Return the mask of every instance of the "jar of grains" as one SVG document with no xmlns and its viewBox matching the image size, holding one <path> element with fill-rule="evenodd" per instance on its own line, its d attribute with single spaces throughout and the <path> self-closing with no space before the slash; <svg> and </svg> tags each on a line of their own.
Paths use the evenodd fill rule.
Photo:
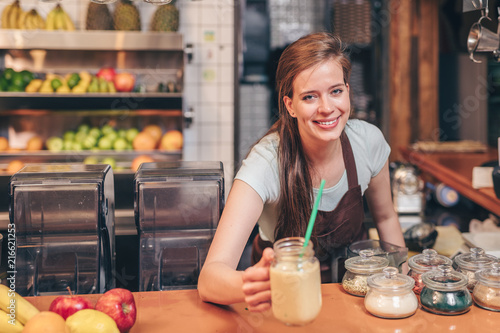
<svg viewBox="0 0 500 333">
<path fill-rule="evenodd" d="M 384 257 L 374 256 L 374 251 L 370 249 L 360 251 L 358 256 L 347 259 L 344 264 L 347 271 L 344 275 L 342 281 L 342 285 L 345 291 L 352 295 L 364 297 L 368 290 L 367 279 L 369 276 L 380 272 L 389 265 L 389 259 Z"/>
<path fill-rule="evenodd" d="M 411 257 L 408 263 L 410 269 L 409 270 L 408 275 L 415 280 L 415 284 L 413 288 L 414 293 L 418 295 L 424 286 L 422 279 L 422 274 L 435 268 L 440 265 L 452 265 L 453 261 L 449 258 L 438 254 L 434 249 L 424 249 L 422 253 Z"/>
<path fill-rule="evenodd" d="M 461 254 L 455 257 L 456 271 L 460 272 L 468 276 L 468 288 L 470 292 L 472 292 L 477 282 L 475 275 L 476 272 L 482 269 L 490 267 L 490 265 L 498 260 L 495 256 L 487 254 L 485 252 L 482 248 L 476 247 L 470 249 L 470 252 Z"/>
<path fill-rule="evenodd" d="M 431 271 L 422 274 L 422 279 L 424 286 L 420 294 L 420 301 L 423 309 L 433 313 L 444 315 L 456 315 L 466 313 L 472 305 L 472 297 L 467 287 L 468 280 L 467 276 L 461 273 L 454 271 L 450 265 L 441 265 Z"/>
<path fill-rule="evenodd" d="M 492 264 L 490 268 L 482 269 L 475 273 L 476 277 L 477 283 L 473 291 L 473 299 L 476 304 L 482 308 L 494 311 L 500 311 L 500 262 L 496 262 Z"/>
<path fill-rule="evenodd" d="M 412 289 L 415 283 L 413 279 L 406 275 L 398 273 L 398 269 L 391 267 L 387 267 L 380 273 L 367 277 L 367 283 L 369 288 L 365 298 L 364 303 L 366 310 L 377 317 L 394 319 L 399 318 L 405 318 L 414 314 L 418 307 L 418 300 Z"/>
</svg>

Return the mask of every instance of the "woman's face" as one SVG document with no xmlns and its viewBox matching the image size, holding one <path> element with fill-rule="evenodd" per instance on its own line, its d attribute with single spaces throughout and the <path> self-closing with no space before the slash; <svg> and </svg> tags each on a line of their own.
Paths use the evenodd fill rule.
<svg viewBox="0 0 500 333">
<path fill-rule="evenodd" d="M 293 97 L 284 96 L 284 102 L 290 115 L 297 119 L 298 127 L 303 143 L 317 144 L 321 141 L 326 142 L 335 140 L 339 138 L 344 128 L 349 117 L 350 104 L 349 91 L 349 86 L 344 83 L 343 71 L 341 66 L 335 59 L 331 59 L 303 71 L 296 77 L 293 83 Z"/>
</svg>

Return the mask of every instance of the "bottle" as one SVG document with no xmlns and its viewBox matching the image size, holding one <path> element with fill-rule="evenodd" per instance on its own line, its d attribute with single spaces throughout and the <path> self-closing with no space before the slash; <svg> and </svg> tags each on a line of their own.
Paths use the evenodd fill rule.
<svg viewBox="0 0 500 333">
<path fill-rule="evenodd" d="M 275 317 L 287 325 L 296 326 L 303 326 L 313 321 L 320 312 L 322 304 L 321 284 L 320 267 L 318 259 L 314 256 L 314 252 L 311 241 L 305 248 L 303 246 L 305 241 L 303 237 L 292 237 L 279 240 L 273 246 L 275 254 L 270 269 L 270 277 L 272 304 L 272 310 Z"/>
<path fill-rule="evenodd" d="M 347 259 L 344 264 L 347 271 L 344 275 L 342 281 L 342 285 L 345 291 L 352 295 L 364 297 L 368 290 L 367 278 L 371 275 L 382 272 L 382 270 L 389 265 L 389 259 L 382 257 L 374 256 L 374 251 L 366 249 L 360 251 L 358 256 Z"/>
<path fill-rule="evenodd" d="M 472 297 L 467 287 L 468 280 L 467 276 L 461 273 L 454 271 L 450 265 L 440 265 L 435 269 L 422 274 L 422 279 L 424 286 L 420 294 L 420 300 L 422 308 L 430 312 L 442 315 L 456 315 L 465 313 L 469 311 L 472 304 Z"/>
<path fill-rule="evenodd" d="M 415 313 L 418 307 L 418 300 L 412 289 L 415 282 L 411 277 L 403 274 L 399 274 L 397 269 L 393 267 L 383 268 L 383 272 L 372 275 L 368 277 L 367 281 L 369 289 L 364 301 L 365 309 L 375 316 L 383 318 L 389 318 L 393 319 L 409 317 Z"/>
<path fill-rule="evenodd" d="M 408 264 L 410 269 L 408 275 L 415 280 L 415 284 L 413 288 L 414 293 L 418 295 L 424 286 L 422 279 L 422 274 L 435 268 L 440 265 L 452 265 L 452 260 L 447 257 L 440 255 L 433 249 L 424 249 L 421 254 L 415 255 L 410 258 Z"/>
<path fill-rule="evenodd" d="M 464 253 L 456 256 L 454 260 L 456 265 L 456 270 L 464 274 L 468 277 L 468 284 L 467 286 L 470 292 L 472 292 L 477 282 L 475 275 L 476 272 L 482 269 L 487 268 L 493 263 L 498 260 L 495 256 L 484 253 L 486 252 L 481 248 L 475 247 L 471 248 L 469 253 Z"/>
</svg>

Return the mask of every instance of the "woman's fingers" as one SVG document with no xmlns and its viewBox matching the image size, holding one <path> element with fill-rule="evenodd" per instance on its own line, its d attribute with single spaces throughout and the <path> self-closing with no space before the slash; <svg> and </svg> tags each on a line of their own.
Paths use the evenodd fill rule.
<svg viewBox="0 0 500 333">
<path fill-rule="evenodd" d="M 272 262 L 274 256 L 274 252 L 270 247 L 264 250 L 261 260 L 253 266 L 245 270 L 242 276 L 243 282 L 243 292 L 245 295 L 245 302 L 247 303 L 249 311 L 259 312 L 268 310 L 271 306 L 271 297 L 269 273 L 269 268 Z"/>
<path fill-rule="evenodd" d="M 269 302 L 265 302 L 263 303 L 259 303 L 259 304 L 254 306 L 249 304 L 247 305 L 247 309 L 252 312 L 261 312 L 269 310 L 271 307 L 271 303 Z"/>
<path fill-rule="evenodd" d="M 270 289 L 270 282 L 269 280 L 267 281 L 260 281 L 254 282 L 244 283 L 243 288 L 243 293 L 246 295 L 251 295 L 262 292 L 263 291 L 269 291 Z"/>
</svg>

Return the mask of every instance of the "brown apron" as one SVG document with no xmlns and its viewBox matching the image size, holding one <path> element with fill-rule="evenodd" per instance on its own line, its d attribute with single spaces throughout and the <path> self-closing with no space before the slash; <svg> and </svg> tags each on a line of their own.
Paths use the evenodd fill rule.
<svg viewBox="0 0 500 333">
<path fill-rule="evenodd" d="M 336 208 L 332 211 L 319 211 L 315 222 L 314 231 L 317 241 L 315 245 L 315 249 L 316 257 L 320 260 L 321 266 L 322 283 L 335 282 L 340 282 L 345 272 L 344 263 L 347 256 L 346 251 L 347 246 L 356 241 L 366 239 L 367 235 L 363 225 L 364 213 L 363 199 L 360 185 L 359 185 L 354 157 L 350 143 L 347 136 L 344 131 L 340 138 L 342 147 L 343 157 L 346 169 L 348 181 L 348 190 L 341 199 Z M 265 248 L 273 245 L 271 242 L 262 240 L 257 233 L 253 242 L 252 253 L 251 257 L 252 265 L 259 261 Z"/>
</svg>

